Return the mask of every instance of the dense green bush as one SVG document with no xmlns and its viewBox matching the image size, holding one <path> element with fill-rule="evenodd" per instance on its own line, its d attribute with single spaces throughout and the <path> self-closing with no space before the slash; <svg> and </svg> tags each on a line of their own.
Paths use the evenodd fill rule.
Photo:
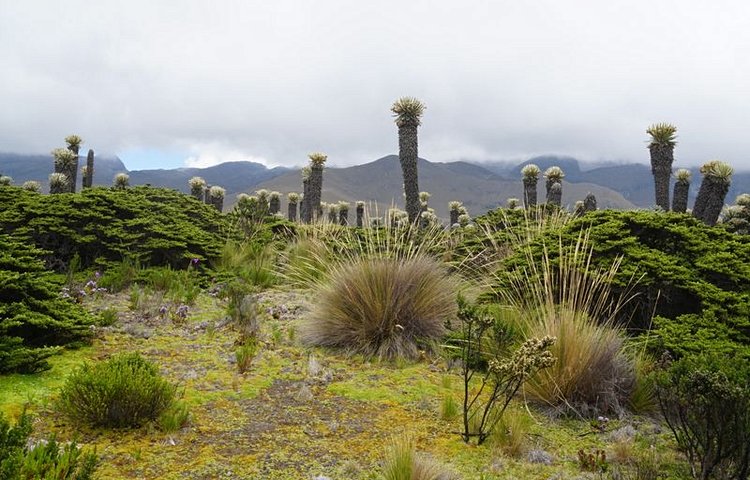
<svg viewBox="0 0 750 480">
<path fill-rule="evenodd" d="M 112 190 L 104 188 L 92 188 L 76 194 L 39 195 L 14 187 L 0 187 L 0 230 L 24 241 L 30 241 L 47 252 L 45 257 L 46 265 L 59 271 L 65 270 L 74 256 L 79 255 L 83 269 L 98 263 L 119 262 L 128 256 L 146 265 L 169 265 L 175 268 L 185 268 L 191 259 L 196 258 L 203 260 L 217 257 L 224 242 L 229 223 L 216 209 L 179 192 L 162 188 L 136 187 L 125 190 Z"/>
<path fill-rule="evenodd" d="M 0 413 L 0 478 L 7 480 L 38 479 L 43 480 L 87 480 L 91 478 L 96 469 L 97 458 L 94 453 L 84 452 L 73 442 L 61 447 L 54 438 L 45 442 L 40 442 L 33 446 L 28 445 L 28 440 L 32 429 L 31 418 L 24 413 L 13 427 Z"/>
<path fill-rule="evenodd" d="M 126 427 L 138 427 L 149 421 L 156 420 L 160 414 L 170 407 L 175 399 L 176 387 L 161 377 L 156 366 L 136 353 L 117 355 L 104 362 L 93 365 L 85 364 L 69 376 L 61 390 L 58 405 L 59 409 L 74 422 L 98 426 L 117 428 Z"/>
<path fill-rule="evenodd" d="M 709 348 L 716 348 L 747 356 L 750 343 L 750 237 L 731 234 L 721 227 L 709 227 L 688 215 L 647 211 L 604 211 L 589 212 L 558 227 L 531 242 L 535 257 L 541 258 L 544 253 L 543 245 L 555 243 L 560 235 L 564 243 L 574 244 L 581 231 L 588 228 L 593 252 L 592 262 L 599 267 L 605 267 L 621 256 L 622 260 L 619 270 L 612 282 L 613 293 L 629 291 L 638 295 L 618 314 L 618 321 L 628 326 L 632 332 L 649 330 L 654 313 L 660 339 L 659 346 L 680 354 Z M 525 268 L 528 262 L 525 254 L 519 253 L 510 256 L 505 262 L 505 269 L 510 272 Z M 493 290 L 500 291 L 507 287 L 508 278 L 501 275 Z"/>
<path fill-rule="evenodd" d="M 418 256 L 409 259 L 365 258 L 336 266 L 330 274 L 329 280 L 318 293 L 315 309 L 302 327 L 302 339 L 311 344 L 343 348 L 351 351 L 382 358 L 406 357 L 411 358 L 418 356 L 419 346 L 441 337 L 445 331 L 444 324 L 455 315 L 456 310 L 454 285 L 440 264 L 427 257 Z"/>
<path fill-rule="evenodd" d="M 657 397 L 664 417 L 680 448 L 688 457 L 694 478 L 705 480 L 713 478 L 730 479 L 747 479 L 750 474 L 750 367 L 745 363 L 722 358 L 715 354 L 710 353 L 699 355 L 689 355 L 669 365 L 655 375 Z"/>
<path fill-rule="evenodd" d="M 59 284 L 53 281 L 50 274 L 46 273 L 39 257 L 42 252 L 0 233 L 0 373 L 16 372 L 29 373 L 45 369 L 49 366 L 44 360 L 66 345 L 74 346 L 89 339 L 94 319 L 79 306 L 61 297 Z"/>
</svg>

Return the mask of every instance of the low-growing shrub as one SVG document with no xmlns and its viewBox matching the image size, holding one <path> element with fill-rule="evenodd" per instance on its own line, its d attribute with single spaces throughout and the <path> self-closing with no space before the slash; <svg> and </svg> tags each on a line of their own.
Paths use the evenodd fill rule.
<svg viewBox="0 0 750 480">
<path fill-rule="evenodd" d="M 81 449 L 73 442 L 61 447 L 54 437 L 47 441 L 41 441 L 33 445 L 29 445 L 29 436 L 32 430 L 31 418 L 24 412 L 13 427 L 0 413 L 0 478 L 8 480 L 42 479 L 69 480 L 87 480 L 92 478 L 97 466 L 97 458 L 95 453 L 87 452 Z"/>
<path fill-rule="evenodd" d="M 255 339 L 246 339 L 245 342 L 235 351 L 236 362 L 239 373 L 244 373 L 249 370 L 257 352 L 258 344 Z"/>
<path fill-rule="evenodd" d="M 714 353 L 707 353 L 682 358 L 670 364 L 667 359 L 663 370 L 655 374 L 657 396 L 662 413 L 679 447 L 687 456 L 694 478 L 705 480 L 713 478 L 747 479 L 750 474 L 750 368 L 746 363 L 720 357 Z"/>
<path fill-rule="evenodd" d="M 454 316 L 456 309 L 454 284 L 439 263 L 427 257 L 418 256 L 407 259 L 365 258 L 335 267 L 327 284 L 321 286 L 313 312 L 301 328 L 301 338 L 308 344 L 340 348 L 378 358 L 393 359 L 398 357 L 417 358 L 420 348 L 426 348 L 427 343 L 440 338 L 445 331 L 445 322 Z"/>
<path fill-rule="evenodd" d="M 101 326 L 110 326 L 115 324 L 118 320 L 118 313 L 117 309 L 113 308 L 108 308 L 101 311 L 99 317 L 98 324 Z"/>
<path fill-rule="evenodd" d="M 161 377 L 156 366 L 136 353 L 117 355 L 106 361 L 92 365 L 84 364 L 69 376 L 61 390 L 58 402 L 59 409 L 74 422 L 96 426 L 117 428 L 126 427 L 138 427 L 149 421 L 156 420 L 162 412 L 171 406 L 175 398 L 176 387 Z"/>
</svg>

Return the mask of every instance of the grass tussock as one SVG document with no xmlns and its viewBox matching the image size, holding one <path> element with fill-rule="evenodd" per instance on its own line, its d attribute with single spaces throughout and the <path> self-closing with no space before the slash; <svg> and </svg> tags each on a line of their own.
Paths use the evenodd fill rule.
<svg viewBox="0 0 750 480">
<path fill-rule="evenodd" d="M 419 256 L 407 259 L 366 258 L 338 266 L 330 273 L 330 283 L 321 286 L 316 305 L 309 318 L 301 327 L 301 338 L 306 343 L 321 346 L 343 348 L 352 352 L 385 359 L 406 358 L 416 358 L 423 345 L 442 336 L 445 331 L 444 323 L 455 315 L 456 310 L 454 285 L 440 264 L 428 257 Z"/>
<path fill-rule="evenodd" d="M 380 478 L 383 480 L 449 480 L 455 477 L 441 465 L 435 461 L 427 457 L 422 456 L 416 453 L 414 442 L 410 437 L 405 436 L 394 440 L 387 450 Z"/>
<path fill-rule="evenodd" d="M 509 290 L 500 293 L 516 310 L 518 325 L 525 336 L 536 338 L 554 336 L 558 340 L 551 350 L 556 360 L 552 367 L 542 370 L 528 380 L 525 386 L 525 393 L 528 398 L 559 409 L 588 415 L 600 412 L 621 411 L 627 404 L 636 382 L 636 368 L 634 358 L 627 350 L 625 332 L 615 324 L 616 315 L 632 297 L 611 295 L 609 286 L 617 273 L 619 265 L 618 259 L 607 269 L 598 269 L 591 264 L 592 250 L 584 231 L 574 245 L 565 245 L 560 241 L 556 246 L 544 245 L 540 260 L 527 244 L 519 247 L 526 251 L 527 267 L 515 272 Z"/>
</svg>

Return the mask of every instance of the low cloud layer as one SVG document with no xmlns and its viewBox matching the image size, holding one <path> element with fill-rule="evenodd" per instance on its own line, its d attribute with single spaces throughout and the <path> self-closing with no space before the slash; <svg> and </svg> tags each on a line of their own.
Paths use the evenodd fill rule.
<svg viewBox="0 0 750 480">
<path fill-rule="evenodd" d="M 745 132 L 750 109 L 750 31 L 746 28 L 747 8 L 742 1 L 692 2 L 601 1 L 471 2 L 467 5 L 441 1 L 351 3 L 342 0 L 257 2 L 23 2 L 0 0 L 0 104 L 0 151 L 47 153 L 73 131 L 86 139 L 86 148 L 128 156 L 128 151 L 180 152 L 182 165 L 199 166 L 244 158 L 272 165 L 302 165 L 310 151 L 325 151 L 334 165 L 363 163 L 397 151 L 397 135 L 388 107 L 402 94 L 420 98 L 428 105 L 420 132 L 420 155 L 434 161 L 520 159 L 543 153 L 569 154 L 587 160 L 648 161 L 645 128 L 655 121 L 670 121 L 680 128 L 675 162 L 690 166 L 718 157 L 742 168 L 750 168 L 750 138 Z"/>
</svg>

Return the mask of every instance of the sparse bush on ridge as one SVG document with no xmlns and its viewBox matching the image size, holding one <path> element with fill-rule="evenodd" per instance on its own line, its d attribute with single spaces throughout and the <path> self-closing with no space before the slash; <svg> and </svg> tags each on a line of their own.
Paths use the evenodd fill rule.
<svg viewBox="0 0 750 480">
<path fill-rule="evenodd" d="M 440 338 L 445 330 L 444 325 L 456 312 L 454 285 L 440 264 L 426 257 L 418 256 L 407 259 L 363 258 L 352 263 L 336 266 L 328 277 L 330 283 L 321 285 L 314 310 L 301 328 L 301 338 L 308 344 L 340 348 L 369 356 L 390 359 L 399 357 L 416 358 L 419 352 L 429 342 Z"/>
<path fill-rule="evenodd" d="M 117 355 L 106 361 L 92 365 L 85 364 L 72 373 L 67 379 L 60 392 L 58 403 L 59 410 L 76 423 L 113 428 L 138 427 L 147 422 L 155 420 L 174 403 L 176 387 L 160 376 L 157 366 L 135 353 Z"/>
</svg>

